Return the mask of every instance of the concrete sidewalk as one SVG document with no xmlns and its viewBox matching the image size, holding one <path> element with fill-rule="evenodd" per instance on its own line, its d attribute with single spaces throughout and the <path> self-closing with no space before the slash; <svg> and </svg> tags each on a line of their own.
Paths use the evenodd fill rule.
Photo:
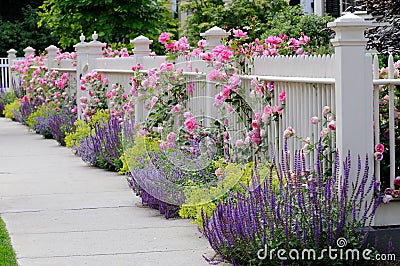
<svg viewBox="0 0 400 266">
<path fill-rule="evenodd" d="M 123 176 L 88 166 L 65 147 L 61 147 L 53 140 L 45 140 L 39 135 L 28 132 L 27 127 L 0 117 L 0 216 L 4 219 L 17 255 L 19 265 L 59 266 L 64 265 L 105 265 L 110 266 L 131 265 L 208 265 L 201 255 L 213 253 L 206 240 L 189 221 L 177 219 L 167 220 L 156 211 L 141 207 L 140 199 L 134 196 Z"/>
</svg>

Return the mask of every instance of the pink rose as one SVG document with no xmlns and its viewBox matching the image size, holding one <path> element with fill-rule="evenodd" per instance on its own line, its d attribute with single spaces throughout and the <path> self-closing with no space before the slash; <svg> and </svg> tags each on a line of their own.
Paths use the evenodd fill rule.
<svg viewBox="0 0 400 266">
<path fill-rule="evenodd" d="M 172 43 L 165 43 L 164 45 L 165 49 L 169 51 L 173 51 L 175 44 L 175 42 L 170 42 Z"/>
<path fill-rule="evenodd" d="M 206 40 L 200 40 L 200 42 L 199 40 L 197 44 L 200 49 L 204 49 L 204 48 L 206 44 Z"/>
<path fill-rule="evenodd" d="M 397 176 L 394 181 L 394 185 L 399 186 L 400 186 L 400 176 Z"/>
<path fill-rule="evenodd" d="M 170 39 L 171 35 L 169 33 L 165 32 L 161 33 L 158 39 L 159 42 L 163 44 L 164 44 Z"/>
<path fill-rule="evenodd" d="M 244 32 L 240 29 L 236 29 L 238 30 L 233 29 L 233 35 L 234 33 L 233 37 L 236 38 L 242 38 L 242 37 L 246 39 L 248 38 L 247 32 Z"/>
<path fill-rule="evenodd" d="M 214 69 L 210 71 L 208 75 L 209 78 L 212 82 L 212 80 L 221 79 L 222 75 L 220 71 L 221 70 L 216 69 Z"/>
<path fill-rule="evenodd" d="M 210 53 L 205 53 L 201 54 L 202 59 L 206 61 L 211 61 L 214 57 L 214 55 Z M 198 72 L 197 70 L 196 72 Z"/>
<path fill-rule="evenodd" d="M 192 82 L 190 82 L 187 88 L 188 92 L 188 94 L 192 94 L 193 92 L 193 91 L 195 84 Z"/>
<path fill-rule="evenodd" d="M 324 114 L 322 115 L 326 115 L 330 113 L 330 107 L 328 106 L 324 106 L 323 109 L 322 113 Z"/>
<path fill-rule="evenodd" d="M 323 138 L 325 138 L 328 134 L 329 132 L 327 128 L 323 128 L 320 133 L 320 137 Z"/>
<path fill-rule="evenodd" d="M 230 95 L 230 88 L 228 86 L 224 85 L 223 86 L 222 94 L 225 99 L 228 99 Z"/>
<path fill-rule="evenodd" d="M 177 134 L 173 132 L 170 132 L 167 136 L 167 138 L 168 142 L 172 143 L 176 143 L 175 142 L 177 138 Z"/>
<path fill-rule="evenodd" d="M 379 145 L 378 143 L 375 147 L 375 151 L 378 152 L 383 153 L 384 151 L 384 145 L 379 143 Z"/>
<path fill-rule="evenodd" d="M 214 100 L 214 107 L 218 108 L 222 106 L 224 102 L 224 97 L 219 93 L 220 94 L 216 94 Z"/>
<path fill-rule="evenodd" d="M 320 119 L 316 116 L 312 117 L 311 116 L 310 122 L 313 124 L 317 124 L 319 120 Z"/>
<path fill-rule="evenodd" d="M 274 89 L 274 83 L 275 82 L 271 81 L 267 83 L 267 87 L 269 91 L 275 90 Z"/>
<path fill-rule="evenodd" d="M 186 119 L 185 123 L 184 123 L 186 128 L 188 132 L 192 132 L 196 127 L 197 124 L 195 119 L 193 118 L 195 117 L 190 117 Z"/>
<path fill-rule="evenodd" d="M 187 119 L 194 116 L 192 114 L 190 111 L 188 111 L 183 114 L 183 115 L 185 119 Z"/>
<path fill-rule="evenodd" d="M 244 145 L 244 141 L 242 139 L 238 139 L 235 144 L 236 147 L 240 147 Z"/>
<path fill-rule="evenodd" d="M 286 99 L 286 92 L 284 91 L 280 93 L 279 96 L 279 100 L 280 102 L 284 102 Z"/>
<path fill-rule="evenodd" d="M 329 129 L 332 130 L 336 130 L 336 122 L 337 121 L 333 120 L 329 122 L 328 125 Z"/>
<path fill-rule="evenodd" d="M 259 125 L 257 120 L 253 120 L 252 123 L 252 127 L 255 129 L 259 128 Z"/>
<path fill-rule="evenodd" d="M 181 106 L 178 104 L 174 106 L 171 108 L 172 113 L 173 112 L 179 112 L 181 110 Z"/>
<path fill-rule="evenodd" d="M 272 114 L 273 110 L 273 109 L 270 105 L 266 105 L 268 106 L 265 106 L 264 110 L 264 114 L 268 115 L 267 116 Z"/>
<path fill-rule="evenodd" d="M 168 147 L 168 143 L 164 141 L 160 143 L 160 149 L 162 150 L 166 150 Z"/>
<path fill-rule="evenodd" d="M 284 138 L 287 139 L 295 135 L 295 131 L 292 127 L 288 127 L 284 132 Z"/>
<path fill-rule="evenodd" d="M 228 83 L 231 87 L 235 87 L 239 85 L 241 82 L 240 77 L 236 75 L 233 75 L 233 76 L 229 78 Z"/>
<path fill-rule="evenodd" d="M 283 112 L 283 110 L 279 107 L 281 106 L 275 106 L 275 110 L 280 116 Z"/>
</svg>

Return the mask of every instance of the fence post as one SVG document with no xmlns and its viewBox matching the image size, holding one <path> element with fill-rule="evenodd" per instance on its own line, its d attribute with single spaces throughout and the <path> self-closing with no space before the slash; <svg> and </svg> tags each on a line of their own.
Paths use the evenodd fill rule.
<svg viewBox="0 0 400 266">
<path fill-rule="evenodd" d="M 134 46 L 133 52 L 136 59 L 137 58 L 142 58 L 145 56 L 149 56 L 150 52 L 151 54 L 151 50 L 149 47 L 150 45 L 153 41 L 142 35 L 139 36 L 134 39 L 130 41 Z"/>
<path fill-rule="evenodd" d="M 224 30 L 216 26 L 215 26 L 210 29 L 200 34 L 200 36 L 205 38 L 206 42 L 205 49 L 207 51 L 211 51 L 217 46 L 222 45 L 222 39 L 228 36 L 229 34 Z"/>
<path fill-rule="evenodd" d="M 206 107 L 202 110 L 205 122 L 204 120 L 204 126 L 208 127 L 212 125 L 212 120 L 216 118 L 218 119 L 221 117 L 216 117 L 217 114 L 216 109 L 214 106 L 214 98 L 217 93 L 217 90 L 215 82 L 210 80 L 208 75 L 213 68 L 208 66 L 206 69 L 206 89 L 203 101 Z M 222 45 L 222 39 L 230 35 L 226 31 L 216 26 L 215 26 L 210 29 L 199 35 L 204 37 L 206 41 L 205 47 L 205 51 L 210 52 L 217 46 Z"/>
<path fill-rule="evenodd" d="M 78 118 L 82 118 L 82 108 L 79 103 L 80 97 L 82 96 L 82 92 L 80 88 L 80 80 L 82 76 L 83 75 L 87 72 L 88 54 L 87 55 L 88 48 L 88 44 L 89 43 L 85 42 L 85 37 L 82 32 L 80 38 L 80 42 L 74 46 L 77 56 L 76 61 L 77 59 L 76 74 L 76 97 L 78 113 Z"/>
<path fill-rule="evenodd" d="M 58 50 L 59 50 L 56 46 L 52 45 L 49 45 L 45 50 L 47 51 L 48 55 L 48 62 L 47 60 L 48 69 L 50 70 L 56 66 L 56 62 L 55 61 L 57 54 Z"/>
<path fill-rule="evenodd" d="M 134 58 L 135 64 L 139 64 L 139 63 L 143 65 L 144 63 L 143 57 L 148 56 L 151 52 L 150 45 L 153 41 L 142 35 L 141 35 L 130 41 L 134 46 L 133 52 L 134 54 Z M 135 123 L 139 123 L 143 121 L 145 117 L 144 107 L 144 103 L 141 101 L 137 101 L 135 104 Z M 143 69 L 147 69 L 146 65 Z"/>
<path fill-rule="evenodd" d="M 101 58 L 103 55 L 103 48 L 107 45 L 104 43 L 100 43 L 102 42 L 97 41 L 98 35 L 95 30 L 94 33 L 92 35 L 92 41 L 87 44 L 88 65 L 88 71 L 90 71 L 96 68 L 96 60 L 97 58 Z"/>
<path fill-rule="evenodd" d="M 367 40 L 364 36 L 364 30 L 372 24 L 366 21 L 362 18 L 351 13 L 348 13 L 327 25 L 336 32 L 335 39 L 331 40 L 335 50 L 335 77 L 336 117 L 337 121 L 336 132 L 336 142 L 341 162 L 350 150 L 352 166 L 349 183 L 355 182 L 357 167 L 357 156 L 360 155 L 363 162 L 367 154 L 368 155 L 370 171 L 370 175 L 373 174 L 373 152 L 374 148 L 373 135 L 373 90 L 372 59 L 371 55 L 367 54 L 365 48 Z"/>
<path fill-rule="evenodd" d="M 15 80 L 12 73 L 11 68 L 14 64 L 14 62 L 16 59 L 16 55 L 17 51 L 15 49 L 11 49 L 7 51 L 8 57 L 7 55 L 8 61 L 8 85 L 9 89 L 11 89 L 15 90 L 15 88 L 13 86 L 13 80 Z"/>
<path fill-rule="evenodd" d="M 27 47 L 23 50 L 24 52 L 24 57 L 26 58 L 34 54 L 35 53 L 35 49 L 29 46 Z"/>
</svg>

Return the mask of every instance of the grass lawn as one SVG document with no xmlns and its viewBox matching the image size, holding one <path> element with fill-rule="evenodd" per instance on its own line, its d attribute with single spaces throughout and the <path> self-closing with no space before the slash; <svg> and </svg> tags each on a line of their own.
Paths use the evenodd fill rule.
<svg viewBox="0 0 400 266">
<path fill-rule="evenodd" d="M 8 235 L 8 233 L 6 229 L 5 224 L 1 218 L 0 219 L 0 265 L 9 266 L 17 266 L 18 264 L 17 265 L 15 254 L 11 245 L 10 239 Z"/>
</svg>

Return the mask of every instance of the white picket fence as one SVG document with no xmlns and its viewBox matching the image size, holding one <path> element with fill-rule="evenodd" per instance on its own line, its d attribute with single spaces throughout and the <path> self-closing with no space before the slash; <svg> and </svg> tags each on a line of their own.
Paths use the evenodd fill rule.
<svg viewBox="0 0 400 266">
<path fill-rule="evenodd" d="M 0 89 L 3 89 L 8 90 L 9 86 L 10 88 L 9 68 L 9 62 L 8 58 L 0 58 Z"/>
<path fill-rule="evenodd" d="M 336 117 L 336 134 L 332 141 L 332 145 L 336 145 L 342 160 L 350 150 L 353 168 L 350 182 L 354 181 L 358 154 L 363 158 L 368 155 L 370 169 L 375 171 L 375 177 L 379 179 L 379 162 L 373 160 L 374 146 L 380 142 L 379 127 L 373 127 L 374 121 L 379 121 L 379 85 L 389 85 L 390 144 L 388 148 L 390 152 L 391 181 L 392 187 L 395 176 L 395 126 L 394 98 L 393 87 L 400 84 L 400 80 L 394 79 L 393 58 L 389 58 L 389 79 L 379 79 L 379 66 L 377 60 L 365 51 L 366 40 L 363 33 L 370 24 L 360 17 L 349 13 L 328 24 L 337 33 L 332 42 L 335 48 L 335 55 L 313 56 L 299 56 L 255 57 L 252 72 L 248 75 L 241 75 L 242 87 L 249 92 L 251 79 L 256 77 L 260 80 L 274 81 L 274 102 L 278 105 L 278 96 L 282 91 L 286 91 L 286 103 L 282 119 L 273 123 L 266 129 L 268 141 L 278 151 L 283 149 L 283 131 L 290 126 L 295 129 L 298 136 L 309 137 L 312 144 L 318 140 L 322 129 L 321 125 L 311 125 L 310 118 L 314 116 L 321 117 L 323 106 L 329 106 Z M 140 63 L 145 71 L 152 68 L 156 68 L 167 59 L 163 56 L 148 56 L 151 51 L 149 47 L 151 41 L 141 35 L 133 41 L 135 48 L 133 57 L 123 58 L 102 58 L 102 49 L 105 45 L 97 41 L 97 37 L 94 33 L 92 42 L 85 42 L 83 37 L 76 47 L 77 55 L 77 67 L 73 67 L 70 61 L 55 62 L 56 50 L 48 48 L 48 64 L 50 68 L 63 72 L 70 72 L 76 79 L 77 88 L 79 88 L 79 78 L 93 69 L 107 76 L 110 84 L 119 83 L 129 92 L 130 86 L 131 67 Z M 215 85 L 207 80 L 208 68 L 206 63 L 198 58 L 192 58 L 192 69 L 188 69 L 182 58 L 178 58 L 175 63 L 183 68 L 188 81 L 197 79 L 193 97 L 215 97 Z M 383 207 L 379 209 L 375 225 L 389 225 L 400 224 L 395 214 L 400 210 L 400 205 L 394 202 L 389 208 Z M 215 115 L 211 101 L 204 100 L 203 102 L 192 102 L 192 109 L 205 115 Z M 211 49 L 219 44 L 226 33 L 221 30 L 220 34 L 204 34 L 207 44 L 206 48 Z M 136 120 L 143 120 L 146 114 L 143 106 L 138 104 L 135 108 Z M 304 143 L 296 139 L 291 139 L 289 150 L 301 149 Z M 240 130 L 241 126 L 233 121 L 234 130 Z M 83 92 L 78 89 L 76 91 L 78 100 Z M 262 106 L 254 105 L 253 109 L 258 112 Z M 200 72 L 192 72 L 197 67 Z M 316 154 L 310 153 L 311 159 Z M 250 102 L 251 98 L 245 98 Z"/>
</svg>

